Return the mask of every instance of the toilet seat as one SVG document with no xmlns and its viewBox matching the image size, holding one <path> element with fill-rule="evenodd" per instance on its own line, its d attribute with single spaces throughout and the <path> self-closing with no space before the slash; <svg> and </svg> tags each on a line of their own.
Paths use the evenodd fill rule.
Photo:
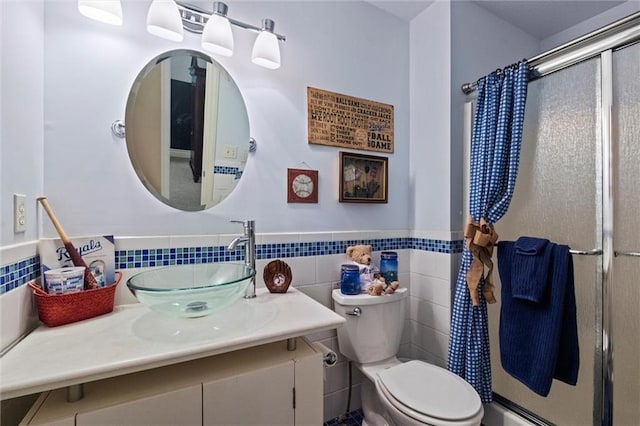
<svg viewBox="0 0 640 426">
<path fill-rule="evenodd" d="M 439 425 L 450 425 L 479 424 L 483 413 L 482 405 L 479 397 L 471 385 L 458 376 L 442 368 L 420 361 L 410 361 L 378 372 L 376 380 L 376 386 L 381 394 L 380 397 L 384 398 L 394 407 L 403 414 L 424 424 Z"/>
</svg>

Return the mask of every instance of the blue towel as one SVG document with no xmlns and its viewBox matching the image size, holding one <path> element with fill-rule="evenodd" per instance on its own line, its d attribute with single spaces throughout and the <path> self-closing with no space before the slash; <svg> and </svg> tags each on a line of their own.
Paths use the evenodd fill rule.
<svg viewBox="0 0 640 426">
<path fill-rule="evenodd" d="M 515 243 L 515 253 L 511 270 L 511 279 L 512 297 L 528 300 L 536 302 L 540 302 L 546 294 L 548 279 L 547 280 L 553 247 L 547 239 L 536 238 L 532 237 L 520 237 Z"/>
<path fill-rule="evenodd" d="M 517 251 L 513 241 L 500 241 L 497 246 L 498 267 L 501 281 L 501 308 L 499 337 L 500 341 L 501 361 L 504 370 L 541 396 L 547 396 L 554 378 L 574 386 L 577 382 L 579 366 L 579 355 L 572 257 L 567 246 L 547 242 L 545 250 L 551 247 L 552 252 L 547 281 L 548 291 L 539 303 L 512 297 L 512 269 Z"/>
<path fill-rule="evenodd" d="M 518 238 L 518 239 L 515 243 L 516 253 L 523 255 L 536 255 L 541 254 L 544 250 L 549 240 L 539 238 L 523 236 Z"/>
</svg>

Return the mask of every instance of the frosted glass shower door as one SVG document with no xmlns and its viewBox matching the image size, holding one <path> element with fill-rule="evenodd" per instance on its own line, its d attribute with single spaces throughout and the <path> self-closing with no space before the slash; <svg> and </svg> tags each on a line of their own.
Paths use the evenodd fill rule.
<svg viewBox="0 0 640 426">
<path fill-rule="evenodd" d="M 515 240 L 520 236 L 537 236 L 575 249 L 590 250 L 601 246 L 601 201 L 600 112 L 600 58 L 583 62 L 529 83 L 519 173 L 512 203 L 505 217 L 495 225 L 501 240 Z M 494 392 L 542 418 L 559 425 L 589 425 L 593 423 L 594 371 L 595 356 L 600 346 L 595 306 L 600 300 L 596 277 L 601 269 L 601 256 L 573 256 L 574 265 L 580 357 L 580 370 L 577 386 L 571 386 L 554 380 L 549 397 L 540 397 L 501 368 L 499 340 L 500 296 L 497 303 L 489 306 L 489 322 Z M 497 294 L 500 295 L 500 283 L 496 272 Z"/>
<path fill-rule="evenodd" d="M 640 257 L 630 256 L 634 252 L 640 252 L 640 221 L 638 217 L 640 210 L 640 81 L 640 45 L 636 44 L 613 53 L 613 113 L 615 177 L 614 198 L 614 249 L 619 253 L 614 259 L 611 296 L 612 304 L 612 335 L 614 358 L 613 391 L 613 425 L 637 425 L 640 420 L 640 278 Z"/>
</svg>

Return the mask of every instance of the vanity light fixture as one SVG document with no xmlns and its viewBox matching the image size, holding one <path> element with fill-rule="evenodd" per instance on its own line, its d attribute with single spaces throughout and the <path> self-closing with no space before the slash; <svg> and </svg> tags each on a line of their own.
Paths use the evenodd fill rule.
<svg viewBox="0 0 640 426">
<path fill-rule="evenodd" d="M 263 19 L 262 24 L 262 30 L 258 35 L 254 44 L 252 52 L 252 62 L 269 69 L 276 69 L 280 67 L 280 53 L 277 36 L 273 33 L 275 22 L 269 19 Z"/>
<path fill-rule="evenodd" d="M 286 37 L 274 32 L 275 22 L 270 19 L 263 19 L 261 28 L 256 26 L 232 19 L 227 16 L 228 6 L 222 2 L 215 1 L 211 12 L 189 4 L 172 0 L 153 0 L 149 8 L 147 16 L 147 29 L 149 33 L 169 40 L 179 42 L 183 40 L 183 29 L 196 34 L 202 34 L 202 48 L 210 53 L 225 56 L 232 56 L 234 47 L 234 43 L 231 25 L 258 33 L 252 51 L 252 62 L 268 69 L 278 69 L 281 63 L 279 41 L 285 41 Z M 120 0 L 78 0 L 78 7 L 80 12 L 87 17 L 115 25 L 122 25 L 122 8 Z"/>
<path fill-rule="evenodd" d="M 112 25 L 122 26 L 123 20 L 122 6 L 120 0 L 78 0 L 78 9 L 81 14 L 92 19 Z"/>
<path fill-rule="evenodd" d="M 147 16 L 147 30 L 149 33 L 168 40 L 179 42 L 183 40 L 183 29 L 178 6 L 174 0 L 153 0 L 149 8 Z"/>
<path fill-rule="evenodd" d="M 225 3 L 216 1 L 213 5 L 213 12 L 206 11 L 195 6 L 181 2 L 176 2 L 184 29 L 190 32 L 202 35 L 202 48 L 212 53 L 227 56 L 232 56 L 234 44 L 231 25 L 259 33 L 254 45 L 252 55 L 252 63 L 271 69 L 280 68 L 280 50 L 278 41 L 285 41 L 287 37 L 274 33 L 275 22 L 270 19 L 263 19 L 261 28 L 256 26 L 232 19 L 227 16 L 228 7 Z"/>
<path fill-rule="evenodd" d="M 226 15 L 227 15 L 228 8 L 226 4 L 221 2 L 214 2 L 214 9 L 205 26 L 202 35 L 202 48 L 212 53 L 224 56 L 232 56 L 233 53 L 234 43 L 230 22 Z"/>
</svg>

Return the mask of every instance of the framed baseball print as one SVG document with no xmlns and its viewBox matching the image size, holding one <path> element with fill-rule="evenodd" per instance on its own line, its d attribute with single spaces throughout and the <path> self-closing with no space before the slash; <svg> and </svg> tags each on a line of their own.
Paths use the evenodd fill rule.
<svg viewBox="0 0 640 426">
<path fill-rule="evenodd" d="M 287 169 L 287 203 L 318 203 L 318 170 L 300 169 Z"/>
<path fill-rule="evenodd" d="M 384 157 L 365 155 L 346 152 L 340 152 L 340 177 L 339 202 L 366 203 L 387 203 L 388 193 L 388 158 Z"/>
</svg>

